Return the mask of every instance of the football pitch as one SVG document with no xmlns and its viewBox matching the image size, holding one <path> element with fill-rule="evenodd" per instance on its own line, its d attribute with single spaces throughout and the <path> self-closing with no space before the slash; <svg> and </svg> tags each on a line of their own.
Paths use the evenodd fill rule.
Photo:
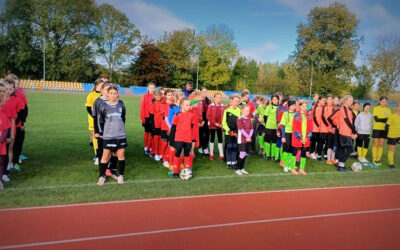
<svg viewBox="0 0 400 250">
<path fill-rule="evenodd" d="M 22 166 L 22 173 L 11 173 L 11 182 L 5 184 L 5 189 L 0 192 L 0 207 L 41 206 L 45 205 L 146 198 L 238 192 L 319 187 L 362 185 L 375 184 L 400 183 L 400 147 L 396 151 L 397 168 L 392 170 L 387 167 L 387 148 L 386 144 L 382 160 L 383 166 L 377 169 L 366 167 L 360 172 L 338 173 L 334 167 L 312 160 L 307 160 L 306 170 L 309 176 L 294 176 L 285 172 L 275 162 L 263 160 L 260 156 L 253 155 L 248 158 L 245 166 L 250 175 L 239 177 L 219 160 L 209 161 L 207 157 L 197 156 L 194 162 L 193 179 L 185 181 L 167 175 L 168 170 L 143 153 L 143 131 L 139 117 L 140 98 L 121 96 L 127 110 L 126 126 L 128 143 L 126 158 L 125 184 L 119 187 L 114 180 L 108 179 L 105 186 L 99 188 L 96 184 L 98 177 L 98 167 L 93 164 L 93 148 L 89 146 L 89 133 L 87 127 L 87 113 L 84 106 L 86 95 L 78 94 L 27 92 L 29 104 L 29 113 L 27 124 L 26 138 L 23 153 L 30 158 Z M 350 159 L 347 164 L 348 168 L 355 159 Z M 371 150 L 366 158 L 371 159 Z"/>
</svg>

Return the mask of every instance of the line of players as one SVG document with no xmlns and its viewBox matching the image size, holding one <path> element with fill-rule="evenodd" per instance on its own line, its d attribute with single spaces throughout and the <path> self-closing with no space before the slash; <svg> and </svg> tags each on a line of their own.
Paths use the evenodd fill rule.
<svg viewBox="0 0 400 250">
<path fill-rule="evenodd" d="M 22 151 L 25 138 L 26 120 L 28 113 L 28 108 L 26 95 L 20 85 L 20 80 L 15 74 L 8 74 L 2 83 L 0 80 L 0 178 L 0 190 L 4 188 L 4 183 L 10 182 L 10 176 L 11 172 L 17 173 L 21 171 L 20 163 L 28 158 L 22 154 Z"/>
<path fill-rule="evenodd" d="M 369 114 L 370 104 L 364 104 L 363 112 L 358 112 L 359 103 L 354 101 L 352 96 L 348 95 L 344 96 L 339 104 L 339 98 L 331 95 L 324 97 L 314 96 L 314 102 L 309 104 L 305 101 L 298 101 L 294 98 L 277 93 L 269 101 L 258 95 L 251 103 L 248 91 L 244 91 L 241 96 L 237 95 L 230 96 L 229 105 L 225 106 L 221 103 L 221 94 L 215 94 L 213 104 L 207 97 L 207 92 L 205 88 L 190 95 L 188 100 L 181 91 L 164 90 L 160 88 L 155 90 L 155 84 L 151 83 L 148 86 L 148 93 L 142 97 L 140 116 L 144 130 L 144 149 L 146 154 L 152 157 L 157 161 L 162 161 L 164 166 L 170 168 L 170 172 L 176 179 L 180 169 L 192 169 L 195 147 L 199 148 L 200 153 L 209 154 L 210 160 L 214 160 L 214 149 L 215 133 L 218 138 L 218 149 L 220 158 L 225 160 L 228 168 L 234 170 L 237 175 L 248 174 L 243 165 L 247 155 L 255 149 L 255 142 L 259 141 L 260 151 L 264 158 L 278 162 L 285 172 L 290 172 L 294 175 L 306 175 L 306 157 L 321 161 L 325 159 L 327 164 L 336 166 L 338 171 L 347 172 L 345 164 L 350 155 L 354 154 L 353 145 L 355 141 L 360 162 L 366 162 L 366 156 L 369 143 L 369 135 L 373 126 L 374 145 L 372 154 L 374 164 L 379 165 L 383 150 L 380 141 L 388 135 L 389 152 L 388 156 L 390 168 L 394 168 L 394 145 L 400 142 L 399 111 L 392 115 L 390 109 L 387 105 L 387 97 L 382 97 L 379 104 L 374 110 L 373 115 Z M 210 139 L 204 136 L 206 128 L 209 129 Z M 223 147 L 222 133 L 225 137 L 225 143 Z M 299 168 L 296 167 L 296 162 L 300 162 Z M 206 148 L 209 142 L 210 151 Z M 400 109 L 398 104 L 396 110 Z"/>
</svg>

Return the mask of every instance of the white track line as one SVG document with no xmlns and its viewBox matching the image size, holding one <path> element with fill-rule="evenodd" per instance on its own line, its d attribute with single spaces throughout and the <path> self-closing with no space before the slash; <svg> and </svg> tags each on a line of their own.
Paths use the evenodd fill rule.
<svg viewBox="0 0 400 250">
<path fill-rule="evenodd" d="M 0 246 L 0 249 L 11 249 L 16 248 L 35 247 L 40 246 L 62 244 L 79 242 L 100 240 L 109 239 L 147 235 L 175 232 L 197 230 L 215 228 L 228 227 L 244 225 L 277 222 L 287 221 L 304 220 L 318 218 L 322 218 L 344 216 L 365 214 L 380 213 L 391 212 L 396 211 L 400 211 L 400 208 L 391 208 L 389 209 L 370 210 L 347 212 L 337 213 L 323 214 L 311 215 L 307 216 L 289 217 L 268 219 L 237 222 L 196 226 L 176 228 L 155 230 L 151 231 L 135 232 L 122 234 L 108 235 L 88 237 L 79 238 L 62 240 L 51 241 L 20 244 L 4 246 Z"/>
<path fill-rule="evenodd" d="M 93 183 L 89 183 L 66 185 L 59 185 L 32 187 L 12 187 L 4 189 L 6 192 L 11 191 L 27 191 L 44 190 L 51 189 L 70 188 L 93 187 L 97 187 L 95 182 L 91 182 Z M 210 176 L 202 176 L 196 177 L 190 181 L 205 180 L 221 179 L 234 178 L 238 178 L 261 177 L 274 177 L 279 176 L 294 177 L 289 173 L 271 173 L 269 174 L 250 174 L 245 176 L 239 177 L 234 174 L 230 175 Z M 169 178 L 162 179 L 158 179 L 138 180 L 126 180 L 124 185 L 147 183 L 171 182 L 175 182 L 176 180 Z M 344 175 L 344 173 L 331 171 L 327 172 L 313 172 L 307 174 L 309 175 Z M 375 174 L 378 172 L 372 171 L 366 171 L 358 173 L 350 172 L 346 174 L 355 174 L 355 175 L 371 173 Z M 400 169 L 396 169 L 392 170 L 387 169 L 385 170 L 380 170 L 379 173 L 383 172 L 387 172 L 400 171 Z M 106 182 L 106 185 L 117 185 L 117 182 L 113 182 L 109 183 Z"/>
<path fill-rule="evenodd" d="M 229 193 L 215 194 L 195 195 L 183 196 L 172 197 L 152 198 L 145 199 L 127 200 L 114 201 L 96 202 L 83 203 L 67 204 L 60 205 L 40 206 L 30 207 L 10 208 L 0 209 L 0 213 L 10 211 L 28 210 L 45 209 L 58 208 L 75 207 L 86 206 L 109 205 L 113 204 L 134 203 L 147 202 L 156 201 L 171 200 L 188 199 L 216 197 L 229 196 L 253 195 L 256 194 L 278 193 L 280 192 L 295 192 L 316 191 L 321 190 L 344 189 L 371 188 L 377 187 L 400 186 L 400 184 L 379 184 L 377 185 L 367 185 L 351 186 L 329 187 L 307 188 L 297 189 L 275 190 L 244 192 Z"/>
</svg>

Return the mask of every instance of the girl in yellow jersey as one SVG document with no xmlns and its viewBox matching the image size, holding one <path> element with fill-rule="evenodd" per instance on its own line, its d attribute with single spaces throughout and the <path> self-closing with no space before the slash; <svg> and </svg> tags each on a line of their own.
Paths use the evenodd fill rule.
<svg viewBox="0 0 400 250">
<path fill-rule="evenodd" d="M 373 110 L 373 130 L 372 134 L 373 142 L 372 154 L 373 158 L 373 164 L 379 166 L 381 165 L 380 161 L 382 156 L 383 150 L 384 141 L 387 137 L 387 132 L 385 128 L 387 122 L 392 113 L 390 108 L 388 106 L 388 97 L 382 95 L 379 100 L 379 104 Z"/>
<path fill-rule="evenodd" d="M 100 92 L 103 81 L 100 78 L 95 81 L 95 86 L 92 90 L 87 96 L 85 105 L 88 113 L 88 128 L 90 132 L 91 139 L 93 143 L 94 153 L 95 157 L 97 154 L 97 149 L 98 147 L 97 140 L 94 135 L 94 121 L 92 115 L 92 111 L 95 100 L 100 97 L 101 93 Z M 95 158 L 95 164 L 98 165 L 99 159 Z"/>
<path fill-rule="evenodd" d="M 391 168 L 395 168 L 394 163 L 394 158 L 395 148 L 396 144 L 400 144 L 400 101 L 396 106 L 396 113 L 392 114 L 389 118 L 387 122 L 388 130 L 388 136 L 387 142 L 389 146 L 388 157 L 389 167 Z"/>
</svg>

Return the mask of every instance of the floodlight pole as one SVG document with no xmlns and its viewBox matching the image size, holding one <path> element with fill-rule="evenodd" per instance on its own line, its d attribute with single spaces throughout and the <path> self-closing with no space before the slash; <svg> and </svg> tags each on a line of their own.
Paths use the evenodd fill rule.
<svg viewBox="0 0 400 250">
<path fill-rule="evenodd" d="M 310 85 L 310 92 L 309 96 L 311 99 L 312 95 L 312 91 L 313 77 L 313 63 L 311 66 L 311 70 Z"/>
<path fill-rule="evenodd" d="M 199 71 L 199 59 L 198 57 L 197 64 L 197 70 L 196 85 L 196 90 L 198 90 L 198 85 Z"/>
<path fill-rule="evenodd" d="M 46 58 L 45 60 L 46 54 L 46 48 L 45 43 L 46 43 L 44 39 L 43 46 L 43 81 L 46 81 Z"/>
</svg>

